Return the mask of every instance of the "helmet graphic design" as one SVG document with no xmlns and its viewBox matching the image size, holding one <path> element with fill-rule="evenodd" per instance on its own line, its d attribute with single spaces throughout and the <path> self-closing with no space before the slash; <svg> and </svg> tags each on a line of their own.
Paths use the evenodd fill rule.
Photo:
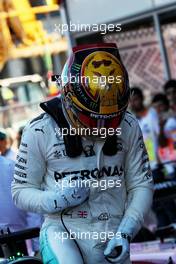
<svg viewBox="0 0 176 264">
<path fill-rule="evenodd" d="M 81 72 L 81 76 L 84 76 L 83 81 L 83 85 L 88 95 L 92 100 L 96 102 L 101 101 L 100 110 L 98 111 L 102 114 L 105 113 L 105 114 L 119 111 L 118 110 L 117 97 L 120 97 L 123 93 L 123 83 L 121 79 L 123 76 L 123 70 L 120 63 L 118 59 L 109 53 L 102 51 L 96 51 L 87 56 L 83 62 Z M 88 82 L 84 82 L 85 79 Z M 117 88 L 118 85 L 118 90 Z"/>
<path fill-rule="evenodd" d="M 95 44 L 73 48 L 73 52 L 65 64 L 61 77 L 62 87 L 62 100 L 64 112 L 68 120 L 72 127 L 78 128 L 82 127 L 87 128 L 118 128 L 128 105 L 130 90 L 129 88 L 128 77 L 126 70 L 121 61 L 117 46 L 114 44 L 102 44 Z"/>
</svg>

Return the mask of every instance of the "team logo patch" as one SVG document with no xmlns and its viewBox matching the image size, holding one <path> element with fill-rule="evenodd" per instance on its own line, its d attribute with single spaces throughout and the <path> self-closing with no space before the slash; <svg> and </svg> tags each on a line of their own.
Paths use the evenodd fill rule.
<svg viewBox="0 0 176 264">
<path fill-rule="evenodd" d="M 109 216 L 110 217 L 108 213 L 102 213 L 98 216 L 98 220 L 102 221 L 106 221 L 109 220 Z"/>
</svg>

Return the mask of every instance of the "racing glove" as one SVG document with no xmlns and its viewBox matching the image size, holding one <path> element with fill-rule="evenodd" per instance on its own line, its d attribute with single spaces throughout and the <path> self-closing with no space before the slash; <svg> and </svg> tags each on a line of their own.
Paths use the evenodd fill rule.
<svg viewBox="0 0 176 264">
<path fill-rule="evenodd" d="M 69 186 L 62 188 L 57 186 L 54 191 L 45 191 L 43 192 L 43 196 L 41 202 L 42 211 L 44 211 L 47 213 L 53 213 L 61 211 L 69 207 L 73 207 L 78 205 L 82 203 L 88 198 L 90 189 L 84 185 L 79 183 L 81 182 L 80 181 L 76 181 L 76 183 L 73 187 L 71 184 Z"/>
<path fill-rule="evenodd" d="M 127 259 L 129 258 L 130 252 L 130 241 L 131 239 L 129 235 L 121 232 L 117 232 L 115 237 L 114 237 L 109 241 L 105 250 L 104 253 L 106 260 L 111 263 L 115 263 L 124 264 Z"/>
<path fill-rule="evenodd" d="M 122 264 L 129 258 L 130 254 L 130 242 L 131 240 L 139 230 L 140 228 L 139 222 L 133 219 L 134 218 L 127 216 L 129 217 L 124 217 L 122 221 L 121 222 L 115 237 L 112 238 L 108 243 L 106 248 L 104 252 L 105 258 L 111 263 L 117 263 Z"/>
</svg>

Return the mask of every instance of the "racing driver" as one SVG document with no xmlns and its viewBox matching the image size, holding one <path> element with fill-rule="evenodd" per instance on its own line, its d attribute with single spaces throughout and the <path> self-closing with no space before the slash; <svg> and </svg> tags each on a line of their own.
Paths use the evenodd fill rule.
<svg viewBox="0 0 176 264">
<path fill-rule="evenodd" d="M 130 242 L 140 229 L 143 223 L 145 215 L 151 207 L 153 194 L 153 181 L 148 158 L 140 128 L 136 119 L 127 109 L 130 93 L 128 74 L 122 62 L 116 44 L 94 44 L 79 46 L 72 49 L 72 53 L 66 63 L 61 76 L 56 78 L 61 84 L 61 96 L 40 104 L 44 112 L 27 125 L 23 133 L 22 140 L 17 158 L 14 180 L 12 184 L 12 194 L 14 202 L 19 208 L 46 215 L 40 233 L 40 247 L 43 263 L 58 264 L 83 264 L 114 263 L 125 264 L 130 263 Z M 106 239 L 102 239 L 102 234 L 106 234 Z"/>
</svg>

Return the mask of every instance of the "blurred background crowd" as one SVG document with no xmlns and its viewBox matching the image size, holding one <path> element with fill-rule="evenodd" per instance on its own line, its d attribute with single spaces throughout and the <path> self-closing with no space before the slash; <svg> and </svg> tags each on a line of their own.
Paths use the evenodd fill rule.
<svg viewBox="0 0 176 264">
<path fill-rule="evenodd" d="M 62 1 L 56 0 L 0 0 L 0 7 L 0 213 L 0 225 L 1 233 L 8 232 L 7 227 L 14 231 L 33 226 L 40 226 L 42 220 L 41 216 L 29 215 L 15 208 L 10 199 L 10 185 L 13 175 L 14 165 L 23 129 L 26 123 L 40 113 L 39 103 L 59 94 L 59 87 L 56 82 L 52 82 L 52 75 L 61 73 L 62 68 L 69 53 L 70 47 L 76 45 L 103 42 L 115 42 L 119 48 L 120 54 L 125 66 L 129 72 L 131 92 L 131 98 L 128 110 L 135 114 L 139 121 L 148 153 L 155 184 L 156 200 L 153 205 L 152 212 L 146 220 L 146 226 L 152 233 L 158 228 L 167 226 L 176 222 L 176 121 L 176 1 L 172 0 L 147 0 L 143 1 L 137 0 L 133 1 L 125 0 L 93 1 L 83 0 Z M 59 31 L 58 25 L 71 23 L 81 23 L 89 25 L 94 23 L 117 24 L 121 24 L 121 32 L 107 31 L 105 35 L 101 31 L 85 30 L 76 30 L 64 32 Z M 31 247 L 32 251 L 37 251 L 36 247 Z"/>
</svg>

